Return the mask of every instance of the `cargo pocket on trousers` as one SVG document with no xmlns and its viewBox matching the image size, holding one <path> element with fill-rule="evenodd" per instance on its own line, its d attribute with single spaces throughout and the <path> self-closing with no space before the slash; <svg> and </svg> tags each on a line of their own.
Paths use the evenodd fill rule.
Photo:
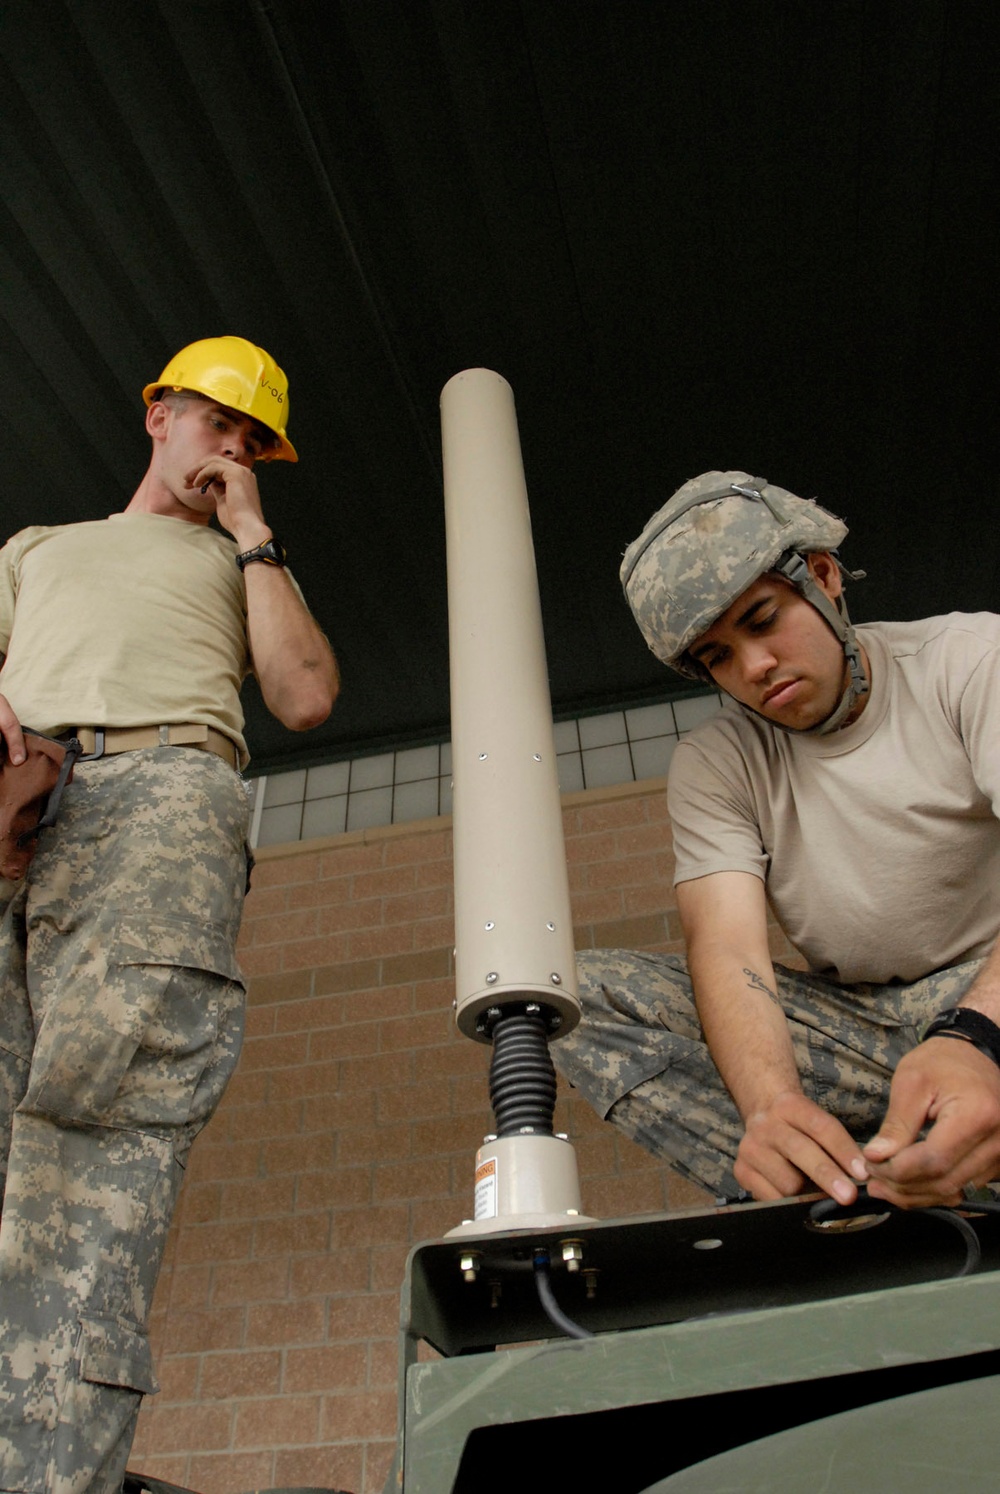
<svg viewBox="0 0 1000 1494">
<path fill-rule="evenodd" d="M 133 1326 L 125 1324 L 116 1319 L 89 1318 L 81 1320 L 79 1378 L 85 1382 L 131 1389 L 141 1394 L 156 1394 L 160 1388 L 154 1376 L 151 1350 L 147 1336 Z"/>
<path fill-rule="evenodd" d="M 196 1095 L 205 1072 L 217 1062 L 219 1042 L 232 1046 L 232 1008 L 242 1005 L 243 983 L 227 933 L 215 926 L 155 915 L 121 914 L 112 934 L 97 986 L 85 979 L 50 1003 L 35 1052 L 26 1107 L 69 1122 L 123 1126 L 177 1126 L 204 1107 Z"/>
<path fill-rule="evenodd" d="M 116 1318 L 89 1317 L 79 1319 L 79 1332 L 71 1362 L 67 1365 L 50 1438 L 39 1449 L 39 1461 L 33 1477 L 17 1486 L 43 1493 L 57 1486 L 92 1489 L 120 1488 L 143 1394 L 159 1390 L 153 1374 L 149 1342 L 134 1325 Z"/>
</svg>

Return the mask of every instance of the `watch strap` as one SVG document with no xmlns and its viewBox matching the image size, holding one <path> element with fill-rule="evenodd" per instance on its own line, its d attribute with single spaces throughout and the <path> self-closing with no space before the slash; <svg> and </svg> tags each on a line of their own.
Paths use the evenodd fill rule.
<svg viewBox="0 0 1000 1494">
<path fill-rule="evenodd" d="M 927 1026 L 922 1034 L 921 1042 L 937 1035 L 967 1040 L 1000 1067 L 1000 1026 L 981 1013 L 969 1007 L 954 1007 L 938 1013 Z"/>
<path fill-rule="evenodd" d="M 285 566 L 287 555 L 285 548 L 275 537 L 251 549 L 236 556 L 236 564 L 242 572 L 248 564 L 258 562 L 281 568 Z"/>
</svg>

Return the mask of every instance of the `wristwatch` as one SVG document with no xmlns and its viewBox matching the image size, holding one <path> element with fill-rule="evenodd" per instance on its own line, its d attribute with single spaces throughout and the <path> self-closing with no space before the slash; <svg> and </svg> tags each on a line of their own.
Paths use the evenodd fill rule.
<svg viewBox="0 0 1000 1494">
<path fill-rule="evenodd" d="M 1000 1066 L 1000 1027 L 982 1013 L 967 1007 L 954 1007 L 938 1013 L 926 1027 L 921 1037 L 921 1042 L 937 1035 L 965 1039 Z"/>
<path fill-rule="evenodd" d="M 280 568 L 285 566 L 287 555 L 285 548 L 277 538 L 273 538 L 247 551 L 237 555 L 236 562 L 242 573 L 248 564 L 259 562 Z"/>
</svg>

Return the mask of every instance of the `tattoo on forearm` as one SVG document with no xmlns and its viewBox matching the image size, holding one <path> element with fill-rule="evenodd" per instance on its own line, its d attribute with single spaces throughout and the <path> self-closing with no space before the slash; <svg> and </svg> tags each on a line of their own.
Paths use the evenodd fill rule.
<svg viewBox="0 0 1000 1494">
<path fill-rule="evenodd" d="M 776 992 L 770 988 L 756 972 L 745 966 L 743 972 L 748 978 L 748 984 L 751 989 L 758 990 L 766 994 L 775 1004 L 780 1005 L 779 999 Z"/>
</svg>

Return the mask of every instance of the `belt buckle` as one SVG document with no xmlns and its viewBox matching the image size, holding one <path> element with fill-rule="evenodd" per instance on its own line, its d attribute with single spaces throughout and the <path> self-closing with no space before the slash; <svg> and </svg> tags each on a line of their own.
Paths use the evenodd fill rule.
<svg viewBox="0 0 1000 1494">
<path fill-rule="evenodd" d="M 78 762 L 86 762 L 99 759 L 103 757 L 105 753 L 105 730 L 102 728 L 94 728 L 94 733 L 95 743 L 93 752 L 85 754 L 81 754 L 77 759 Z"/>
</svg>

